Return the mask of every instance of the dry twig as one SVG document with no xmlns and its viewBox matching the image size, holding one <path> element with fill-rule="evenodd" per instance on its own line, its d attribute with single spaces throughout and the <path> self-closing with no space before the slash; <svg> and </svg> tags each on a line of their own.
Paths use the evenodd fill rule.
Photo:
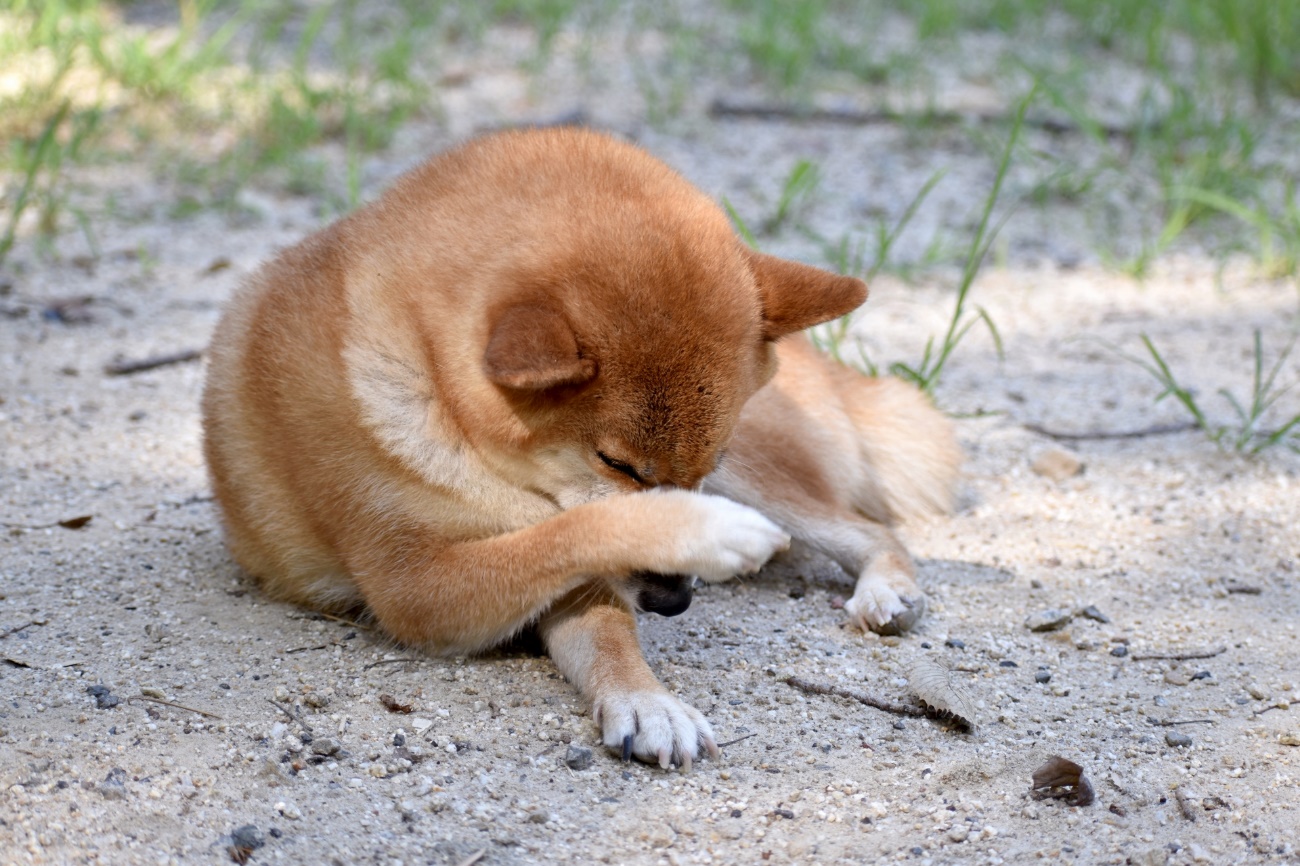
<svg viewBox="0 0 1300 866">
<path fill-rule="evenodd" d="M 190 349 L 133 360 L 121 359 L 115 360 L 106 365 L 104 369 L 105 373 L 112 376 L 129 375 L 179 363 L 183 363 L 199 359 L 202 353 L 200 349 Z"/>
<path fill-rule="evenodd" d="M 202 716 L 220 720 L 220 716 L 214 713 L 190 707 L 166 700 L 143 695 L 137 695 L 126 698 L 128 703 L 139 700 L 162 705 L 195 713 Z"/>
<path fill-rule="evenodd" d="M 1140 438 L 1186 432 L 1197 429 L 1198 424 L 1191 422 L 1173 424 L 1157 425 L 1151 427 L 1127 431 L 1093 431 L 1078 433 L 1071 433 L 1051 430 L 1034 423 L 1027 423 L 1022 425 L 1024 429 L 1054 440 L 1063 441 L 1114 440 Z"/>
<path fill-rule="evenodd" d="M 1216 648 L 1205 650 L 1191 650 L 1183 652 L 1135 654 L 1131 658 L 1136 661 L 1147 660 L 1175 660 L 1179 661 L 1211 658 L 1227 652 L 1227 646 L 1220 646 Z"/>
</svg>

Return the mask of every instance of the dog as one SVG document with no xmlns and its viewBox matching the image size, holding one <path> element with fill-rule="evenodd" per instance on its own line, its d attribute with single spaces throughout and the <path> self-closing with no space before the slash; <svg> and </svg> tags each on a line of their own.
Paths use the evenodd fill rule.
<svg viewBox="0 0 1300 866">
<path fill-rule="evenodd" d="M 667 768 L 719 753 L 707 720 L 661 686 L 641 654 L 634 616 L 639 609 L 675 614 L 689 606 L 694 578 L 713 583 L 756 570 L 795 538 L 831 556 L 858 580 L 846 609 L 862 628 L 899 632 L 911 627 L 924 608 L 911 559 L 887 526 L 897 518 L 948 507 L 960 456 L 951 427 L 917 390 L 897 380 L 869 378 L 820 356 L 800 331 L 854 311 L 867 297 L 864 282 L 758 252 L 742 244 L 720 208 L 676 173 L 638 148 L 602 134 L 576 128 L 490 134 L 442 154 L 404 175 L 379 199 L 284 251 L 237 290 L 213 334 L 203 400 L 204 451 L 228 546 L 237 562 L 274 597 L 326 611 L 365 607 L 392 638 L 439 654 L 465 654 L 490 648 L 533 625 L 559 670 L 585 695 L 608 748 Z"/>
</svg>

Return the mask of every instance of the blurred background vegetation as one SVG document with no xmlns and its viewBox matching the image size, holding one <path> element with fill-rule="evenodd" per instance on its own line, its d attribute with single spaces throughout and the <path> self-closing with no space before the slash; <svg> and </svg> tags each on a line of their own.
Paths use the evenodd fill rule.
<svg viewBox="0 0 1300 866">
<path fill-rule="evenodd" d="M 935 97 L 952 83 L 937 67 L 998 95 L 972 136 L 995 160 L 1023 96 L 1033 90 L 1030 120 L 1092 140 L 1098 156 L 1080 165 L 1054 165 L 1032 192 L 1038 200 L 1067 200 L 1102 213 L 1117 200 L 1148 210 L 1143 238 L 1101 245 L 1104 260 L 1138 275 L 1193 228 L 1209 224 L 1198 238 L 1216 257 L 1248 252 L 1268 276 L 1295 276 L 1300 249 L 1296 154 L 1300 151 L 1300 2 L 1292 0 L 932 0 L 484 0 L 479 2 L 316 0 L 139 0 L 6 0 L 0 7 L 0 264 L 20 238 L 50 239 L 73 224 L 91 237 L 97 220 L 114 217 L 114 196 L 94 187 L 94 169 L 121 163 L 146 164 L 172 191 L 165 216 L 178 219 L 204 209 L 237 207 L 239 191 L 250 186 L 321 197 L 337 213 L 362 198 L 362 159 L 387 149 L 404 123 L 439 121 L 440 95 L 465 57 L 496 49 L 492 33 L 510 33 L 518 68 L 540 78 L 560 58 L 597 83 L 606 72 L 592 46 L 619 45 L 638 85 L 648 122 L 669 127 L 688 114 L 705 81 L 711 93 L 757 92 L 784 111 L 814 110 L 846 94 L 875 105 L 920 137 L 954 122 Z"/>
</svg>

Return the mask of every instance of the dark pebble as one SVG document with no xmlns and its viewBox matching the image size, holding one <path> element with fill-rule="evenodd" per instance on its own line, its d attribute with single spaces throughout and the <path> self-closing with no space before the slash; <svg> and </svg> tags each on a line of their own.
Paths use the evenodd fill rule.
<svg viewBox="0 0 1300 866">
<path fill-rule="evenodd" d="M 1186 747 L 1192 745 L 1192 738 L 1186 734 L 1179 731 L 1172 731 L 1166 732 L 1165 739 L 1167 744 L 1172 747 Z"/>
<path fill-rule="evenodd" d="M 1108 624 L 1112 621 L 1094 605 L 1088 605 L 1079 611 L 1079 615 L 1084 617 L 1104 624 Z"/>
<path fill-rule="evenodd" d="M 1212 673 L 1206 669 L 1193 674 L 1190 679 L 1194 681 L 1212 678 Z"/>
<path fill-rule="evenodd" d="M 120 702 L 119 698 L 111 694 L 109 688 L 101 684 L 86 687 L 86 692 L 96 699 L 96 709 L 108 709 L 117 706 Z"/>
<path fill-rule="evenodd" d="M 232 843 L 240 847 L 248 849 L 256 849 L 262 847 L 265 842 L 264 838 L 255 825 L 249 824 L 238 828 L 231 833 L 231 837 Z"/>
<path fill-rule="evenodd" d="M 222 682 L 224 683 L 218 683 L 218 687 L 223 690 L 230 690 L 231 688 L 230 684 Z"/>
<path fill-rule="evenodd" d="M 782 809 L 778 808 L 773 811 L 774 815 L 790 820 L 795 818 L 793 811 L 786 809 Z"/>
<path fill-rule="evenodd" d="M 393 746 L 399 748 L 405 746 L 407 741 L 403 732 L 399 731 L 395 733 L 393 740 Z"/>
<path fill-rule="evenodd" d="M 958 649 L 965 649 L 965 643 L 959 639 L 948 639 L 944 641 L 946 647 Z"/>
<path fill-rule="evenodd" d="M 1127 656 L 1129 651 L 1127 646 L 1123 645 L 1119 645 L 1112 648 L 1110 652 L 1111 655 L 1118 658 L 1122 658 Z"/>
<path fill-rule="evenodd" d="M 1035 681 L 1038 683 L 1048 683 L 1052 677 L 1051 671 L 1040 670 L 1035 673 Z"/>
<path fill-rule="evenodd" d="M 272 827 L 269 831 L 269 835 L 277 839 L 282 837 L 283 833 L 278 828 Z"/>
<path fill-rule="evenodd" d="M 999 662 L 999 666 L 1005 668 L 1014 668 L 1019 667 L 1017 663 L 1011 660 L 1003 660 Z"/>
<path fill-rule="evenodd" d="M 1168 705 L 1168 700 L 1162 695 L 1156 695 L 1153 699 L 1153 703 L 1157 706 L 1163 707 Z"/>
<path fill-rule="evenodd" d="M 568 767 L 573 770 L 584 770 L 590 767 L 594 760 L 593 750 L 587 747 L 576 744 L 570 744 L 566 753 L 565 762 Z"/>
<path fill-rule="evenodd" d="M 801 586 L 794 586 L 788 592 L 788 596 L 792 599 L 796 599 L 796 600 L 804 598 L 806 594 L 806 589 Z"/>
<path fill-rule="evenodd" d="M 930 643 L 928 642 L 922 642 L 920 646 L 924 649 L 930 649 L 932 648 Z"/>
<path fill-rule="evenodd" d="M 743 813 L 740 809 L 733 809 L 729 815 L 733 818 L 738 818 L 742 817 Z"/>
<path fill-rule="evenodd" d="M 924 855 L 924 849 L 919 846 L 913 846 L 910 850 L 913 855 L 918 857 Z"/>
<path fill-rule="evenodd" d="M 900 719 L 893 722 L 893 728 L 897 730 L 905 730 L 906 726 L 904 721 Z"/>
</svg>

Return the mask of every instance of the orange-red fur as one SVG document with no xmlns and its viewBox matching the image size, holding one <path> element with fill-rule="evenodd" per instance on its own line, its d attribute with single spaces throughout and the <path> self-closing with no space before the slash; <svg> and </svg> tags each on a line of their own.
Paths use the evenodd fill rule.
<svg viewBox="0 0 1300 866">
<path fill-rule="evenodd" d="M 640 654 L 633 616 L 636 572 L 697 574 L 712 581 L 757 568 L 794 535 L 821 547 L 862 578 L 849 608 L 869 628 L 904 623 L 917 592 L 908 557 L 883 524 L 915 510 L 946 505 L 958 455 L 948 426 L 913 389 L 832 366 L 793 332 L 851 311 L 866 297 L 862 282 L 749 251 L 716 206 L 672 171 L 635 148 L 589 131 L 551 130 L 500 134 L 472 142 L 407 173 L 383 198 L 282 253 L 238 291 L 213 338 L 204 401 L 205 453 L 235 559 L 276 596 L 323 609 L 366 605 L 394 638 L 440 652 L 485 649 L 535 622 L 558 666 L 592 702 L 607 743 L 668 766 L 715 749 L 707 721 L 660 686 Z"/>
</svg>

